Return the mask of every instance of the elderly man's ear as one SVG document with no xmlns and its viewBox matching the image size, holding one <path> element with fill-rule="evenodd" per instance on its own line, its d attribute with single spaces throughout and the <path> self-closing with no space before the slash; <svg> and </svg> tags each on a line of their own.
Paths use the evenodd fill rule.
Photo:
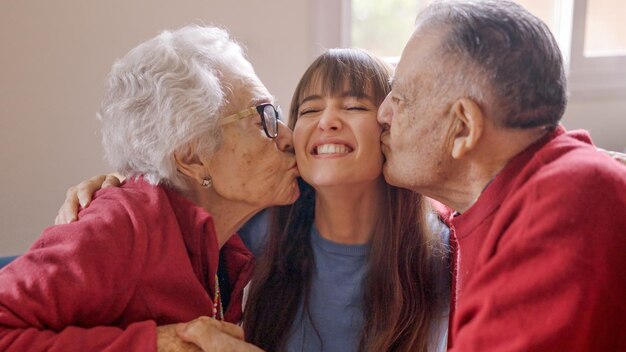
<svg viewBox="0 0 626 352">
<path fill-rule="evenodd" d="M 455 159 L 461 159 L 470 152 L 475 149 L 484 131 L 485 117 L 481 108 L 475 101 L 467 98 L 461 98 L 454 103 L 450 112 L 453 118 L 449 137 L 451 140 L 451 156 Z"/>
</svg>

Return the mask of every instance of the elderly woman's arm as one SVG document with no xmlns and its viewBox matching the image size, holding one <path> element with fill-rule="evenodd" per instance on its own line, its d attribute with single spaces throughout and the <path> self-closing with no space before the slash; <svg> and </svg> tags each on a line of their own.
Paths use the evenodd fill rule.
<svg viewBox="0 0 626 352">
<path fill-rule="evenodd" d="M 130 301 L 140 299 L 137 295 L 137 283 L 145 279 L 147 236 L 137 233 L 135 229 L 139 220 L 120 203 L 109 201 L 103 195 L 97 205 L 85 210 L 80 222 L 48 228 L 30 250 L 0 271 L 0 351 L 24 351 L 65 350 L 88 351 L 99 350 L 120 351 L 156 351 L 159 344 L 159 351 L 192 351 L 197 349 L 177 338 L 163 339 L 169 334 L 166 328 L 157 328 L 155 321 L 144 319 L 121 321 L 119 317 L 146 316 L 151 315 L 140 312 L 126 312 Z M 145 301 L 145 309 L 149 310 L 149 302 Z"/>
<path fill-rule="evenodd" d="M 92 218 L 79 223 L 48 228 L 30 250 L 0 272 L 0 328 L 0 351 L 32 351 L 52 349 L 65 350 L 92 350 L 108 348 L 122 350 L 149 350 L 151 345 L 156 346 L 156 326 L 154 322 L 144 321 L 130 324 L 124 328 L 110 326 L 122 310 L 134 289 L 133 280 L 140 272 L 139 264 L 142 260 L 140 251 L 126 241 L 110 247 L 103 243 L 97 233 L 124 233 L 109 240 L 117 241 L 125 237 L 134 238 L 128 231 L 128 225 L 120 222 L 115 227 L 94 221 L 96 214 L 88 214 Z"/>
</svg>

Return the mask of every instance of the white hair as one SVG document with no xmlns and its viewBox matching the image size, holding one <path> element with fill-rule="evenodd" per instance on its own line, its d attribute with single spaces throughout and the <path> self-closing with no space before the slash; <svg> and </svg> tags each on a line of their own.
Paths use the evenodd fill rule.
<svg viewBox="0 0 626 352">
<path fill-rule="evenodd" d="M 166 31 L 136 47 L 115 63 L 109 75 L 105 94 L 98 116 L 102 123 L 102 141 L 106 158 L 115 169 L 127 177 L 142 175 L 152 184 L 166 183 L 180 189 L 186 189 L 186 184 L 176 168 L 174 153 L 193 145 L 195 155 L 210 155 L 221 146 L 222 134 L 217 122 L 221 109 L 226 103 L 226 97 L 233 77 L 248 77 L 254 73 L 252 66 L 246 59 L 240 46 L 231 39 L 226 31 L 218 28 L 192 25 L 173 31 Z"/>
</svg>

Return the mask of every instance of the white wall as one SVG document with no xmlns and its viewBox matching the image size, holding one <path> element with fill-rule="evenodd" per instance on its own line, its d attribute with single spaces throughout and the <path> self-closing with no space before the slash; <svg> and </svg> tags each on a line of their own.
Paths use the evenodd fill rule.
<svg viewBox="0 0 626 352">
<path fill-rule="evenodd" d="M 309 19 L 309 1 L 275 0 L 211 0 L 199 1 L 133 0 L 84 1 L 76 0 L 42 1 L 37 0 L 0 1 L 0 163 L 2 170 L 0 181 L 0 256 L 23 253 L 47 225 L 51 225 L 69 186 L 89 177 L 111 170 L 101 156 L 99 125 L 95 116 L 103 91 L 104 79 L 114 60 L 141 42 L 168 28 L 173 29 L 191 23 L 215 24 L 226 27 L 238 41 L 246 46 L 249 57 L 261 79 L 277 98 L 279 103 L 287 107 L 295 84 L 311 60 Z"/>
<path fill-rule="evenodd" d="M 248 50 L 248 54 L 260 77 L 283 106 L 287 107 L 295 84 L 316 53 L 325 46 L 336 46 L 342 41 L 334 35 L 339 17 L 340 3 L 335 0 L 182 0 L 178 1 L 150 0 L 85 2 L 77 0 L 42 1 L 38 0 L 0 0 L 0 163 L 2 170 L 0 181 L 0 256 L 23 253 L 47 225 L 51 225 L 68 186 L 94 175 L 110 171 L 103 159 L 95 114 L 103 91 L 104 78 L 114 60 L 139 43 L 155 35 L 162 29 L 175 28 L 191 23 L 204 23 L 225 26 Z M 585 128 L 590 130 L 597 145 L 614 150 L 626 149 L 626 100 L 623 96 L 608 98 L 572 98 L 564 122 L 568 128 Z"/>
</svg>

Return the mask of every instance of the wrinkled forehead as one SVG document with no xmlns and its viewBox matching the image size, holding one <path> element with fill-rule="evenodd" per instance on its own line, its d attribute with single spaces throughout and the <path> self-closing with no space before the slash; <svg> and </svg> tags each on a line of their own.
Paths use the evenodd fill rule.
<svg viewBox="0 0 626 352">
<path fill-rule="evenodd" d="M 441 51 L 445 32 L 439 28 L 417 28 L 405 46 L 395 70 L 392 80 L 394 88 L 405 85 L 409 85 L 416 79 L 419 74 L 436 74 L 447 67 L 449 63 L 448 58 L 443 57 Z"/>
</svg>

